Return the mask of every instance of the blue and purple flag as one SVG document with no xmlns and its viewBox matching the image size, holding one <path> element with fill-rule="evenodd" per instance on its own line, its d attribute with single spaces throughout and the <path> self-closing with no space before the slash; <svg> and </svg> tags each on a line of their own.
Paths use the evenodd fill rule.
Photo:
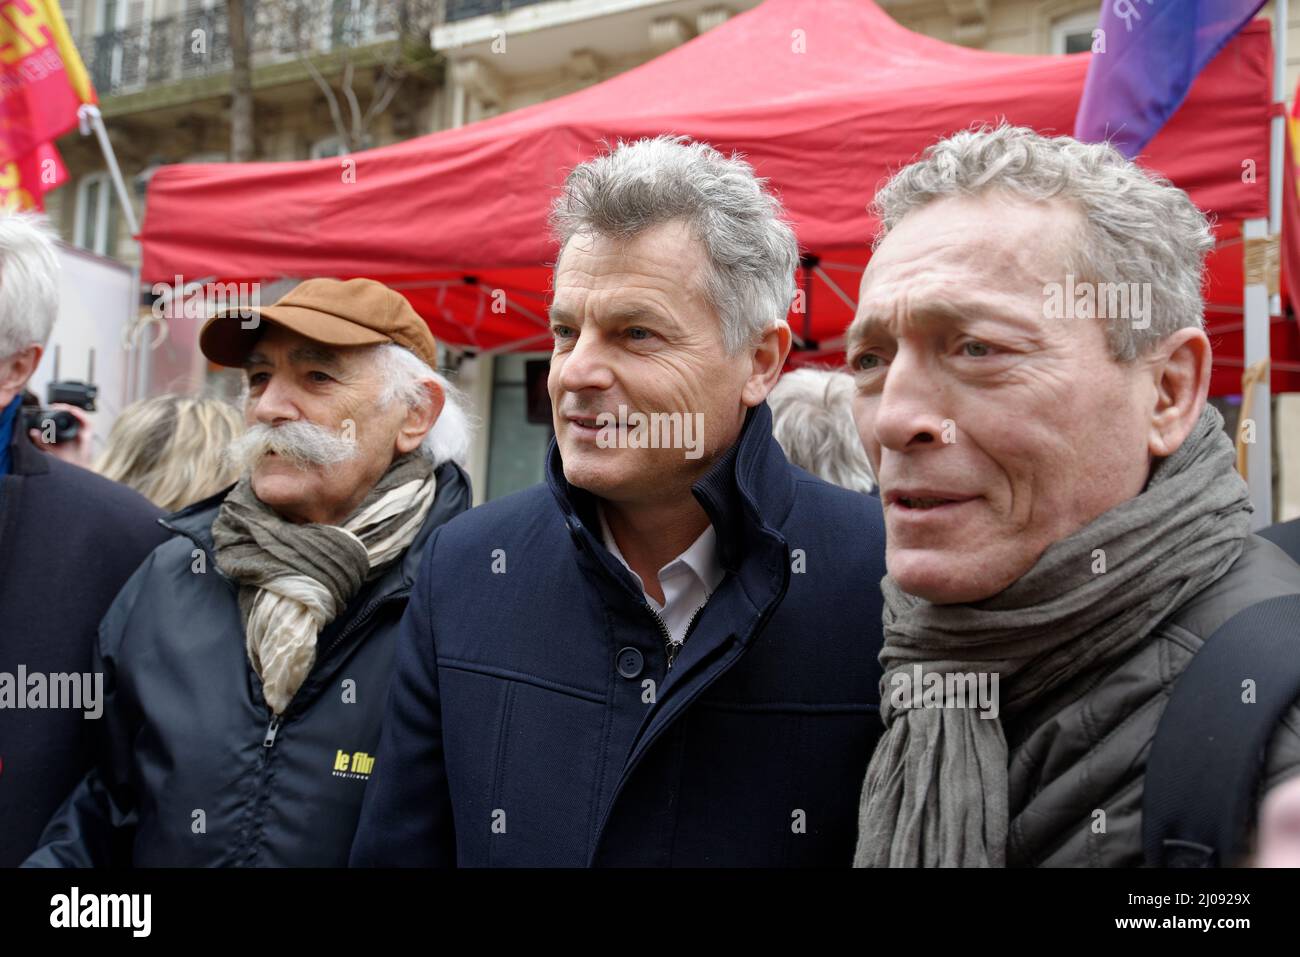
<svg viewBox="0 0 1300 957">
<path fill-rule="evenodd" d="M 1076 121 L 1074 137 L 1091 143 L 1109 139 L 1128 159 L 1135 157 L 1183 102 L 1196 76 L 1263 5 L 1265 0 L 1103 0 L 1096 40 Z"/>
</svg>

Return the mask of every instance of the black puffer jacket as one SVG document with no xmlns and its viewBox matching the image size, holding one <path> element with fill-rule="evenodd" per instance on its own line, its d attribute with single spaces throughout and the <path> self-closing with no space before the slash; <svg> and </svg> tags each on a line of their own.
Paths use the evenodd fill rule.
<svg viewBox="0 0 1300 957">
<path fill-rule="evenodd" d="M 1147 757 L 1176 680 L 1205 641 L 1237 612 L 1270 598 L 1300 593 L 1300 568 L 1272 543 L 1254 535 L 1247 537 L 1243 552 L 1226 574 L 1175 609 L 1126 660 L 1084 674 L 1005 726 L 1011 757 L 1009 768 L 1010 828 L 1007 859 L 1010 866 L 1088 867 L 1134 867 L 1143 863 L 1142 814 Z M 1279 721 L 1266 752 L 1261 794 L 1300 772 L 1300 707 L 1297 703 Z M 1239 687 L 1239 674 L 1226 677 Z M 1238 787 L 1240 783 L 1224 781 L 1224 787 Z"/>
<path fill-rule="evenodd" d="M 374 765 L 397 632 L 427 539 L 434 529 L 470 506 L 469 479 L 449 462 L 437 469 L 437 494 L 424 525 L 400 562 L 364 588 L 320 636 L 315 666 L 281 718 L 272 722 L 258 677 L 248 664 L 235 584 L 216 568 L 211 528 L 225 492 L 162 520 L 176 536 L 156 549 L 123 588 L 101 624 L 95 666 L 105 671 L 104 745 L 100 761 L 55 814 L 26 866 L 345 866 L 366 783 Z"/>
</svg>

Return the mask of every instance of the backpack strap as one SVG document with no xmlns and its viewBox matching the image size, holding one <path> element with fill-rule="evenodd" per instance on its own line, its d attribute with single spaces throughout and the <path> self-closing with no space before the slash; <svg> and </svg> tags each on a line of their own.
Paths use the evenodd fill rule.
<svg viewBox="0 0 1300 957">
<path fill-rule="evenodd" d="M 1207 639 L 1175 682 L 1153 740 L 1145 772 L 1142 831 L 1145 863 L 1161 867 L 1211 867 L 1235 864 L 1247 851 L 1247 836 L 1255 814 L 1267 747 L 1278 721 L 1300 695 L 1300 593 L 1263 600 L 1236 613 Z M 1243 682 L 1254 681 L 1254 702 L 1250 703 Z"/>
</svg>

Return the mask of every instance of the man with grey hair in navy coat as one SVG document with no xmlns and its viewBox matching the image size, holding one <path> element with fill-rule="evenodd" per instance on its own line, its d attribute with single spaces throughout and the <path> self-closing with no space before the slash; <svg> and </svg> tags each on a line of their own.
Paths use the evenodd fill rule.
<svg viewBox="0 0 1300 957">
<path fill-rule="evenodd" d="M 0 215 L 0 823 L 0 867 L 16 867 L 35 847 L 45 823 L 91 764 L 103 698 L 103 678 L 92 673 L 92 649 L 97 627 L 119 589 L 142 560 L 167 536 L 155 520 L 163 513 L 132 490 L 41 451 L 29 438 L 21 406 L 23 389 L 37 369 L 59 309 L 58 265 L 54 237 L 38 215 Z"/>
<path fill-rule="evenodd" d="M 789 464 L 773 437 L 767 398 L 788 355 L 797 245 L 778 204 L 744 161 L 677 137 L 623 144 L 571 172 L 551 217 L 560 245 L 550 313 L 554 344 L 548 383 L 556 429 L 543 484 L 460 515 L 432 537 L 401 630 L 388 711 L 352 854 L 353 865 L 464 866 L 849 866 L 854 842 L 857 786 L 880 731 L 878 700 L 883 524 L 878 500 L 832 486 Z"/>
</svg>

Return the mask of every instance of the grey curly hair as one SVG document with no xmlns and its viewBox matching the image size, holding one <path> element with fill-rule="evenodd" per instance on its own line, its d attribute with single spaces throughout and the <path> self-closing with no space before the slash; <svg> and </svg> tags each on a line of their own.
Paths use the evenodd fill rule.
<svg viewBox="0 0 1300 957">
<path fill-rule="evenodd" d="M 793 370 L 782 375 L 766 399 L 772 412 L 773 435 L 790 462 L 831 483 L 847 489 L 868 493 L 875 487 L 873 472 L 857 430 L 852 412 L 852 401 L 855 390 L 854 377 L 842 371 L 809 367 Z"/>
<path fill-rule="evenodd" d="M 680 136 L 661 136 L 620 143 L 615 148 L 572 169 L 551 209 L 550 225 L 561 250 L 577 234 L 593 234 L 618 239 L 629 239 L 652 227 L 672 221 L 685 220 L 704 249 L 707 257 L 703 292 L 721 320 L 724 344 L 731 355 L 757 342 L 766 330 L 785 320 L 794 295 L 798 248 L 793 229 L 783 218 L 781 202 L 765 189 L 765 183 L 739 155 L 725 156 L 710 145 Z"/>
<path fill-rule="evenodd" d="M 882 225 L 876 246 L 907 214 L 937 199 L 1002 190 L 1031 201 L 1063 200 L 1075 205 L 1083 215 L 1083 229 L 1066 266 L 1080 281 L 1149 284 L 1151 308 L 1150 326 L 1142 329 L 1122 317 L 1110 317 L 1106 335 L 1110 352 L 1117 361 L 1128 362 L 1150 351 L 1160 340 L 1180 328 L 1203 328 L 1203 276 L 1206 253 L 1215 245 L 1210 223 L 1185 192 L 1158 175 L 1142 169 L 1108 145 L 1084 143 L 1067 136 L 1046 137 L 1030 129 L 1003 124 L 959 132 L 928 147 L 920 160 L 898 171 L 877 193 L 872 206 Z"/>
</svg>

